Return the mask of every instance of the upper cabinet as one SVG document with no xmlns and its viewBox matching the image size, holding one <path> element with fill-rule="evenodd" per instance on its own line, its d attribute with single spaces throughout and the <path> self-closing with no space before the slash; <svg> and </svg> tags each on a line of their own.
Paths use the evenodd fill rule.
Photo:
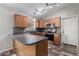
<svg viewBox="0 0 79 59">
<path fill-rule="evenodd" d="M 45 22 L 44 20 L 40 20 L 38 21 L 39 25 L 38 24 L 39 28 L 45 28 L 46 27 Z"/>
<path fill-rule="evenodd" d="M 53 20 L 56 25 L 56 27 L 61 27 L 61 18 L 59 17 L 55 17 L 57 18 L 53 18 Z"/>
<path fill-rule="evenodd" d="M 47 24 L 55 24 L 56 27 L 61 27 L 61 17 L 56 17 L 51 19 L 45 20 L 37 20 L 35 23 L 36 28 L 46 28 L 47 26 Z"/>
<path fill-rule="evenodd" d="M 14 16 L 14 27 L 28 27 L 28 17 L 16 14 Z"/>
<path fill-rule="evenodd" d="M 61 21 L 61 17 L 56 17 L 54 18 L 53 18 L 49 20 L 48 19 L 48 23 L 53 24 L 55 24 L 56 27 L 61 27 L 61 23 L 60 25 Z"/>
<path fill-rule="evenodd" d="M 46 24 L 45 20 L 37 20 L 36 23 L 36 28 L 46 28 Z"/>
</svg>

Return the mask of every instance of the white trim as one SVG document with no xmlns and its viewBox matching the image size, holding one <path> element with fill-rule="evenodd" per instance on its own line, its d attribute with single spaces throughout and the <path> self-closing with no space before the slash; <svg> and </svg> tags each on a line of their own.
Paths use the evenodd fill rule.
<svg viewBox="0 0 79 59">
<path fill-rule="evenodd" d="M 77 17 L 78 19 L 78 15 L 74 15 L 74 16 L 62 17 L 60 18 L 64 20 L 65 19 L 73 18 Z"/>
</svg>

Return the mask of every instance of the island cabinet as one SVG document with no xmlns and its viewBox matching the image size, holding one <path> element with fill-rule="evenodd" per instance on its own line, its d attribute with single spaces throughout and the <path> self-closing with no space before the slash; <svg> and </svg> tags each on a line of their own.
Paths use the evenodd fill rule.
<svg viewBox="0 0 79 59">
<path fill-rule="evenodd" d="M 14 48 L 16 52 L 16 55 L 19 56 L 47 56 L 48 54 L 48 45 L 47 40 L 44 40 L 32 45 L 26 45 L 17 40 L 14 40 Z"/>
<path fill-rule="evenodd" d="M 14 16 L 14 27 L 28 27 L 28 17 L 16 14 Z"/>
<path fill-rule="evenodd" d="M 20 35 L 15 35 L 14 38 L 13 42 L 13 46 L 15 50 L 17 56 L 47 56 L 48 54 L 48 41 L 46 37 L 39 36 L 35 35 L 23 34 L 18 34 Z"/>
<path fill-rule="evenodd" d="M 17 40 L 14 40 L 14 46 L 15 52 L 17 56 L 32 56 L 36 55 L 36 51 L 34 50 L 36 50 L 35 45 L 26 45 Z"/>
</svg>

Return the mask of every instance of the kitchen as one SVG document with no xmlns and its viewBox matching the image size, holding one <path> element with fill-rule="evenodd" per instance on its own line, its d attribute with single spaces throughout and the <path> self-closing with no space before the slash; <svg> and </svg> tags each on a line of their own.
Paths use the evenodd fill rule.
<svg viewBox="0 0 79 59">
<path fill-rule="evenodd" d="M 60 18 L 58 17 L 57 18 L 54 18 L 54 20 L 52 19 L 53 21 L 51 22 L 51 19 L 50 22 L 48 21 L 47 22 L 49 22 L 48 24 L 48 27 L 46 26 L 46 24 L 45 24 L 46 21 L 43 20 L 37 20 L 37 21 L 35 21 L 35 30 L 32 30 L 30 31 L 30 30 L 28 30 L 28 28 L 30 24 L 29 24 L 29 21 L 27 17 L 16 14 L 15 14 L 15 18 L 14 18 L 15 20 L 14 20 L 14 35 L 16 35 L 16 34 L 32 34 L 32 35 L 38 35 L 38 36 L 48 37 L 48 40 L 51 40 L 53 42 L 53 44 L 55 44 L 55 45 L 60 45 L 61 42 L 60 42 L 60 33 L 58 34 L 54 32 L 57 32 L 60 28 L 59 27 L 60 27 L 60 24 L 56 22 L 60 22 Z M 50 25 L 54 23 L 56 25 L 56 27 L 54 25 Z M 56 31 L 56 28 L 58 29 L 57 31 Z M 52 29 L 53 31 L 51 32 Z M 22 38 L 21 40 L 23 40 Z M 58 19 L 56 20 L 56 19 Z M 50 23 L 51 22 L 51 23 Z M 59 28 L 59 29 L 58 28 Z M 53 30 L 54 29 L 54 30 Z"/>
<path fill-rule="evenodd" d="M 15 20 L 14 23 L 15 25 L 14 25 L 14 34 L 18 34 L 19 33 L 20 34 L 20 33 L 30 33 L 30 34 L 33 34 L 34 31 L 34 34 L 39 35 L 39 36 L 45 36 L 46 34 L 50 34 L 48 35 L 48 38 L 49 36 L 53 37 L 53 38 L 49 39 L 50 40 L 52 41 L 54 38 L 53 36 L 55 36 L 55 35 L 58 36 L 57 41 L 59 41 L 59 42 L 56 42 L 54 41 L 54 44 L 60 45 L 60 33 L 59 34 L 55 34 L 54 32 L 56 32 L 57 33 L 60 30 L 61 23 L 60 23 L 60 17 L 58 17 L 47 21 L 45 20 L 37 20 L 37 21 L 35 21 L 35 30 L 32 30 L 30 31 L 30 30 L 28 30 L 28 27 L 31 27 L 27 25 L 30 25 L 29 21 L 27 17 L 26 18 L 24 18 L 24 20 L 21 20 L 21 18 L 20 17 L 23 17 L 23 16 L 17 16 L 17 15 L 15 15 Z M 47 22 L 50 22 L 47 24 Z M 56 40 L 56 37 L 55 37 L 55 40 Z M 19 17 L 20 19 L 18 19 Z M 53 24 L 55 24 L 55 26 Z M 32 25 L 32 26 L 34 26 Z M 47 25 L 49 25 L 47 26 Z M 53 27 L 55 27 L 53 28 Z M 54 33 L 54 35 L 53 34 Z M 53 21 L 52 20 L 53 20 Z M 57 30 L 58 29 L 58 30 Z M 57 31 L 56 30 L 57 30 Z"/>
<path fill-rule="evenodd" d="M 17 56 L 50 56 L 50 53 L 53 57 L 55 54 L 55 52 L 57 56 L 59 54 L 57 54 L 58 52 L 53 51 L 54 48 L 54 50 L 63 51 L 64 48 L 62 47 L 66 47 L 62 45 L 62 41 L 61 37 L 62 39 L 62 35 L 61 32 L 62 34 L 61 28 L 62 30 L 61 24 L 62 26 L 61 20 L 65 18 L 63 16 L 63 18 L 59 16 L 52 17 L 50 18 L 46 18 L 46 17 L 43 19 L 42 19 L 38 17 L 40 19 L 34 18 L 32 18 L 26 15 L 25 17 L 25 15 L 20 13 L 16 13 L 16 12 L 14 13 L 11 11 L 10 10 L 11 14 L 9 15 L 12 15 L 13 20 L 9 20 L 13 22 L 14 22 L 12 27 L 11 27 L 13 31 L 13 41 L 13 47 L 11 47 L 15 50 L 13 50 Z M 75 47 L 76 49 L 76 46 L 75 46 L 71 44 L 71 45 L 67 44 L 63 44 L 65 45 L 68 46 L 66 45 L 70 46 L 69 49 L 72 45 L 73 48 Z M 70 51 L 69 52 L 74 54 L 70 54 L 72 55 L 76 55 L 78 54 Z M 52 49 L 53 53 L 52 51 L 52 53 L 49 51 L 51 47 L 52 46 L 53 46 Z M 48 3 L 44 4 L 47 6 L 51 5 L 53 4 L 46 4 Z M 1 55 L 6 55 L 7 53 L 5 52 Z M 6 29 L 5 30 L 4 28 L 5 32 L 7 32 Z M 11 33 L 9 34 L 8 32 L 8 36 L 12 33 Z M 74 44 L 79 44 L 77 43 L 72 43 Z M 6 4 L 3 4 L 4 7 Z M 28 4 L 31 5 L 31 4 L 32 3 Z M 65 23 L 64 27 L 66 25 Z M 65 32 L 64 30 L 63 33 Z M 16 3 L 15 5 L 17 5 Z M 21 5 L 20 3 L 19 5 Z M 74 5 L 73 3 L 72 5 Z M 77 17 L 76 15 L 75 17 Z M 74 26 L 76 26 L 75 24 Z M 73 42 L 69 42 L 71 43 Z M 0 44 L 2 44 L 1 42 Z M 60 53 L 62 53 L 61 51 Z M 70 6 L 71 8 L 71 5 Z"/>
</svg>

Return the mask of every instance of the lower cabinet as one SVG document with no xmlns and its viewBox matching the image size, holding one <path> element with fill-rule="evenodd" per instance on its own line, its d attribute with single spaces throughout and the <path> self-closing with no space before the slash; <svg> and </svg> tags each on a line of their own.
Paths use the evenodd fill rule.
<svg viewBox="0 0 79 59">
<path fill-rule="evenodd" d="M 50 35 L 46 36 L 50 39 L 47 39 L 53 41 L 53 44 L 56 45 L 61 45 L 61 37 L 60 33 L 55 33 L 54 35 Z M 35 35 L 41 36 L 45 36 L 46 33 L 44 32 L 36 32 Z M 51 37 L 50 38 L 50 36 L 51 36 Z"/>
<path fill-rule="evenodd" d="M 61 43 L 61 39 L 60 41 L 61 37 L 60 34 L 54 34 L 54 37 L 53 44 L 58 45 L 62 44 Z"/>
</svg>

